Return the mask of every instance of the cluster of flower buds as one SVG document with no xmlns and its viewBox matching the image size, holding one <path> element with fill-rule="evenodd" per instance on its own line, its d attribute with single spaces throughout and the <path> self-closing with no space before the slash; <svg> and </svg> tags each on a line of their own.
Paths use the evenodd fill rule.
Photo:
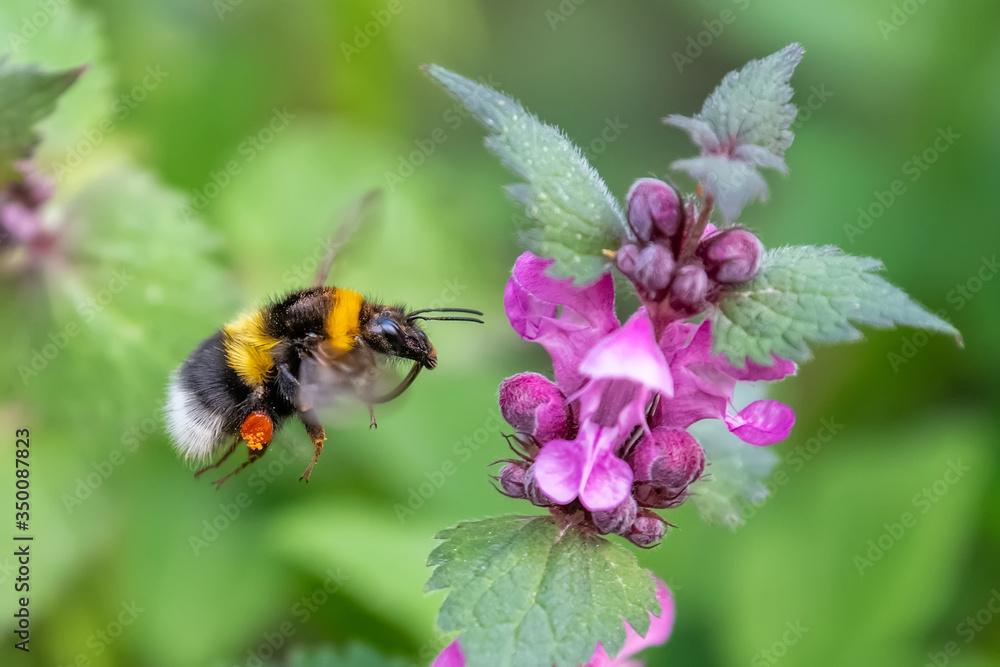
<svg viewBox="0 0 1000 667">
<path fill-rule="evenodd" d="M 709 204 L 703 204 L 700 210 L 695 200 L 683 202 L 671 186 L 657 179 L 643 178 L 634 183 L 628 194 L 628 222 L 636 241 L 623 245 L 615 254 L 615 262 L 619 270 L 634 283 L 645 304 L 664 304 L 681 317 L 688 317 L 703 311 L 720 291 L 720 285 L 746 282 L 756 275 L 763 247 L 757 238 L 744 228 L 736 227 L 716 232 L 713 227 L 705 234 Z"/>
<path fill-rule="evenodd" d="M 703 474 L 705 463 L 704 452 L 695 438 L 682 428 L 654 427 L 647 434 L 640 427 L 621 445 L 618 454 L 632 469 L 633 483 L 630 495 L 618 506 L 608 510 L 588 511 L 577 498 L 564 506 L 556 503 L 540 490 L 533 473 L 534 458 L 547 443 L 557 439 L 571 440 L 577 436 L 578 426 L 564 397 L 556 385 L 543 376 L 533 373 L 523 373 L 504 380 L 499 389 L 500 409 L 506 421 L 519 431 L 507 439 L 517 458 L 498 461 L 505 464 L 496 478 L 503 493 L 510 497 L 524 499 L 555 514 L 568 517 L 600 534 L 618 534 L 640 547 L 654 547 L 663 537 L 668 523 L 652 510 L 677 508 L 688 496 L 688 486 Z"/>
<path fill-rule="evenodd" d="M 26 165 L 22 164 L 17 166 L 23 173 L 23 177 L 0 185 L 0 252 L 5 256 L 0 256 L 0 265 L 6 265 L 12 262 L 23 264 L 32 262 L 39 256 L 50 250 L 55 241 L 54 236 L 43 227 L 42 220 L 42 208 L 52 195 L 52 185 L 44 180 Z"/>
</svg>

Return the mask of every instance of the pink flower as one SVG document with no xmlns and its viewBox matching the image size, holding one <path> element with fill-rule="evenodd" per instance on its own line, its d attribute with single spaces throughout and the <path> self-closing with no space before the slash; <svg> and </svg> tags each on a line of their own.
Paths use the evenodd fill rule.
<svg viewBox="0 0 1000 667">
<path fill-rule="evenodd" d="M 535 476 L 542 491 L 557 504 L 566 504 L 577 498 L 589 511 L 610 510 L 629 497 L 633 479 L 632 471 L 628 464 L 616 455 L 619 447 L 637 425 L 649 430 L 645 420 L 646 405 L 654 392 L 669 397 L 673 392 L 673 383 L 666 360 L 656 344 L 651 324 L 644 308 L 640 308 L 624 326 L 596 342 L 579 363 L 578 370 L 588 380 L 575 396 L 580 406 L 580 428 L 574 440 L 553 440 L 544 446 L 535 459 Z"/>
<path fill-rule="evenodd" d="M 674 602 L 669 588 L 661 581 L 657 579 L 657 598 L 661 606 L 661 613 L 658 617 L 650 612 L 650 625 L 645 637 L 641 637 L 627 622 L 623 622 L 626 632 L 626 641 L 621 651 L 614 658 L 610 658 L 599 642 L 590 661 L 581 667 L 642 667 L 644 663 L 627 659 L 634 656 L 645 648 L 665 643 L 671 634 L 675 615 Z M 456 639 L 438 655 L 430 667 L 465 667 L 465 658 L 460 645 L 460 640 Z"/>
<path fill-rule="evenodd" d="M 633 470 L 622 458 L 622 447 L 637 426 L 649 434 L 652 427 L 688 428 L 693 422 L 710 418 L 723 420 L 734 434 L 754 445 L 768 445 L 786 438 L 795 420 L 791 409 L 776 401 L 758 401 L 737 412 L 731 403 L 737 381 L 775 380 L 795 371 L 793 362 L 777 359 L 772 367 L 748 362 L 746 369 L 733 366 L 721 355 L 713 355 L 710 321 L 697 325 L 674 322 L 668 325 L 657 342 L 646 308 L 641 308 L 621 327 L 614 313 L 614 285 L 609 273 L 588 287 L 574 287 L 572 280 L 548 277 L 544 272 L 552 262 L 525 252 L 516 262 L 503 299 L 512 327 L 525 339 L 542 344 L 552 357 L 556 384 L 536 374 L 519 374 L 501 384 L 501 411 L 516 428 L 527 427 L 541 446 L 531 472 L 542 494 L 556 504 L 565 505 L 577 500 L 590 512 L 612 510 L 629 498 L 633 482 Z M 647 424 L 646 413 L 654 393 L 660 396 L 659 406 Z"/>
</svg>

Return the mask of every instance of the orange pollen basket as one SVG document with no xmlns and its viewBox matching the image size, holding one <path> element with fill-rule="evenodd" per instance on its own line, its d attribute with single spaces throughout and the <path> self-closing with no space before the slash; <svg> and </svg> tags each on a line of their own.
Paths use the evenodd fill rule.
<svg viewBox="0 0 1000 667">
<path fill-rule="evenodd" d="M 256 450 L 262 449 L 264 445 L 268 444 L 272 438 L 273 424 L 269 416 L 262 412 L 252 412 L 244 421 L 241 426 L 241 436 L 246 442 L 249 449 Z"/>
</svg>

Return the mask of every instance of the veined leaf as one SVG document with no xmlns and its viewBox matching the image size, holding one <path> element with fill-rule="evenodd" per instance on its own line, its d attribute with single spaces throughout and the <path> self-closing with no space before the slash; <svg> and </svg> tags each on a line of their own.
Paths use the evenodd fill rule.
<svg viewBox="0 0 1000 667">
<path fill-rule="evenodd" d="M 858 339 L 862 334 L 852 325 L 856 322 L 886 329 L 900 324 L 951 334 L 961 344 L 961 334 L 949 323 L 924 309 L 903 292 L 875 273 L 883 268 L 878 260 L 844 254 L 836 247 L 794 246 L 770 250 L 764 256 L 758 274 L 750 281 L 733 287 L 721 300 L 713 316 L 714 350 L 724 352 L 733 363 L 742 364 L 747 357 L 758 363 L 772 364 L 774 355 L 800 362 L 812 357 L 806 341 L 833 342 Z"/>
<path fill-rule="evenodd" d="M 430 65 L 427 70 L 455 97 L 468 107 L 490 133 L 486 140 L 487 147 L 501 158 L 502 163 L 526 181 L 507 188 L 508 194 L 525 207 L 525 212 L 535 225 L 521 231 L 520 237 L 530 251 L 537 255 L 557 260 L 549 270 L 556 277 L 573 277 L 578 284 L 590 282 L 610 269 L 610 260 L 601 253 L 605 249 L 616 249 L 629 232 L 622 212 L 603 181 L 578 148 L 557 128 L 543 123 L 512 98 L 435 65 Z"/>
<path fill-rule="evenodd" d="M 693 117 L 671 115 L 664 121 L 687 132 L 701 152 L 699 157 L 676 161 L 671 167 L 688 173 L 702 185 L 727 220 L 736 219 L 745 204 L 758 197 L 767 199 L 767 184 L 757 171 L 762 167 L 772 168 L 785 173 L 787 169 L 783 156 L 795 137 L 790 129 L 798 110 L 790 101 L 793 93 L 789 81 L 804 52 L 800 44 L 793 44 L 761 60 L 751 61 L 740 70 L 728 73 L 720 84 L 706 100 L 701 111 Z"/>
<path fill-rule="evenodd" d="M 790 101 L 793 93 L 789 80 L 805 52 L 801 45 L 794 43 L 767 57 L 750 62 L 738 71 L 728 73 L 720 84 L 706 100 L 701 111 L 696 118 L 709 124 L 720 139 L 732 141 L 736 145 L 758 145 L 780 157 L 791 144 L 794 136 L 790 129 L 798 110 Z"/>
<path fill-rule="evenodd" d="M 460 524 L 437 535 L 444 542 L 432 552 L 428 564 L 436 568 L 427 585 L 427 590 L 451 589 L 441 609 L 438 624 L 442 632 L 459 632 L 468 667 L 574 667 L 589 661 L 599 641 L 610 656 L 619 652 L 625 641 L 624 619 L 642 636 L 651 624 L 648 612 L 659 613 L 652 574 L 638 566 L 634 554 L 602 538 L 562 525 L 551 517 L 507 516 Z"/>
</svg>

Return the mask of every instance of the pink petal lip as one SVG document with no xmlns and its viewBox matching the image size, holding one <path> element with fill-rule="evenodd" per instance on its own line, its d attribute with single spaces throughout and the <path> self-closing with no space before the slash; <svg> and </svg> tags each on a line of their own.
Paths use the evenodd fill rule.
<svg viewBox="0 0 1000 667">
<path fill-rule="evenodd" d="M 622 503 L 630 494 L 633 480 L 633 472 L 627 463 L 608 451 L 603 455 L 595 458 L 589 472 L 579 491 L 579 498 L 584 507 L 591 511 L 611 510 Z"/>
<path fill-rule="evenodd" d="M 568 504 L 578 496 L 585 481 L 585 468 L 591 453 L 585 443 L 578 440 L 574 441 L 558 440 L 551 441 L 544 446 L 536 457 L 533 470 L 540 489 L 557 504 Z"/>
<path fill-rule="evenodd" d="M 589 511 L 596 511 L 612 509 L 624 501 L 631 491 L 633 476 L 631 468 L 613 453 L 613 446 L 618 442 L 619 430 L 614 427 L 603 427 L 588 421 L 583 424 L 576 439 L 572 441 L 560 440 L 552 441 L 542 447 L 535 459 L 533 472 L 542 492 L 558 504 L 567 504 L 578 498 Z"/>
<path fill-rule="evenodd" d="M 753 402 L 734 416 L 727 414 L 724 418 L 729 429 L 743 441 L 754 445 L 763 446 L 779 442 L 787 438 L 795 421 L 794 411 L 786 405 L 776 400 L 759 400 Z"/>
</svg>

